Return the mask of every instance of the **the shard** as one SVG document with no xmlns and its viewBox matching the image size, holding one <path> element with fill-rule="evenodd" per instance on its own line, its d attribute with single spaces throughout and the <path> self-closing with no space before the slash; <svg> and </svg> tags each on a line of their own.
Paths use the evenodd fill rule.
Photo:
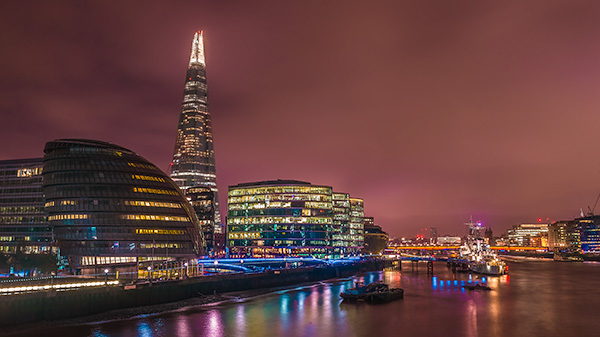
<svg viewBox="0 0 600 337">
<path fill-rule="evenodd" d="M 203 35 L 202 31 L 197 31 L 194 36 L 189 64 L 186 76 L 184 94 L 181 110 L 174 153 L 169 175 L 185 193 L 190 187 L 208 187 L 214 192 L 215 204 L 214 212 L 215 216 L 214 226 L 217 233 L 221 233 L 221 225 L 218 198 L 211 118 L 209 110 L 207 90 L 206 68 L 204 52 Z"/>
</svg>

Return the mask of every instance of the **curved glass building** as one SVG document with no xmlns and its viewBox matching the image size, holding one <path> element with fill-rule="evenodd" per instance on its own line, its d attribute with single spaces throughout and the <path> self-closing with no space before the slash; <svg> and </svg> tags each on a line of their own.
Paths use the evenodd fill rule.
<svg viewBox="0 0 600 337">
<path fill-rule="evenodd" d="M 46 199 L 45 208 L 62 256 L 68 257 L 71 268 L 82 270 L 98 268 L 128 266 L 131 271 L 141 262 L 173 260 L 194 258 L 203 253 L 203 237 L 194 211 L 174 182 L 157 167 L 128 149 L 101 141 L 72 139 L 62 139 L 46 143 L 43 167 L 43 189 Z"/>
<path fill-rule="evenodd" d="M 230 255 L 240 257 L 246 256 L 263 257 L 292 256 L 323 256 L 331 255 L 332 251 L 333 219 L 332 214 L 332 188 L 328 186 L 317 186 L 306 182 L 291 180 L 277 180 L 240 184 L 229 187 L 228 196 L 227 239 Z"/>
</svg>

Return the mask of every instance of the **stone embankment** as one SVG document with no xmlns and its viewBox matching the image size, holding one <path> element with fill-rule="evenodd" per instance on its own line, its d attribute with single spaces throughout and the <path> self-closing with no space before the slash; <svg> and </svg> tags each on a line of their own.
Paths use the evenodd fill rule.
<svg viewBox="0 0 600 337">
<path fill-rule="evenodd" d="M 342 277 L 347 277 L 360 272 L 379 270 L 391 266 L 391 261 L 362 261 L 356 263 L 338 266 L 309 267 L 289 269 L 271 270 L 259 273 L 243 273 L 223 274 L 178 280 L 138 284 L 134 287 L 114 286 L 90 288 L 66 291 L 39 292 L 10 295 L 5 295 L 0 298 L 0 326 L 8 326 L 47 321 L 71 319 L 84 316 L 95 315 L 116 310 L 131 309 L 157 305 L 229 292 L 285 286 Z"/>
</svg>

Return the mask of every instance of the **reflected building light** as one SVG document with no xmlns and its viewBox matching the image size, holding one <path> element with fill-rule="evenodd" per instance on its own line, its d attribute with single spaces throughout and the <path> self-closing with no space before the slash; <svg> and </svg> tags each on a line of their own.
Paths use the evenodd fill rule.
<svg viewBox="0 0 600 337">
<path fill-rule="evenodd" d="M 215 337 L 220 336 L 224 336 L 223 331 L 223 323 L 222 323 L 219 311 L 215 310 L 212 310 L 208 312 L 208 314 L 207 335 Z"/>
<path fill-rule="evenodd" d="M 177 334 L 178 337 L 194 336 L 194 335 L 191 328 L 190 323 L 188 320 L 188 316 L 184 315 L 182 315 L 178 317 L 176 322 Z"/>
<path fill-rule="evenodd" d="M 153 337 L 153 332 L 151 326 L 146 322 L 140 322 L 138 325 L 137 329 L 138 333 L 138 336 L 143 337 Z"/>
<path fill-rule="evenodd" d="M 243 336 L 247 335 L 246 327 L 246 323 L 245 306 L 243 305 L 238 305 L 236 309 L 235 319 L 236 323 L 235 330 L 236 328 L 236 335 Z"/>
</svg>

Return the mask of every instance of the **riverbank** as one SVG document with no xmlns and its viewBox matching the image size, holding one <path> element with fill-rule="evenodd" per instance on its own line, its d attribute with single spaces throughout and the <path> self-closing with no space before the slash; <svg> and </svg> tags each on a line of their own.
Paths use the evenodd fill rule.
<svg viewBox="0 0 600 337">
<path fill-rule="evenodd" d="M 4 296 L 0 302 L 0 326 L 15 326 L 43 322 L 73 320 L 83 316 L 102 315 L 115 311 L 113 319 L 152 313 L 154 309 L 146 307 L 159 306 L 158 311 L 171 310 L 163 305 L 171 303 L 174 310 L 184 306 L 203 304 L 224 300 L 221 294 L 232 292 L 285 286 L 350 276 L 359 272 L 381 270 L 391 264 L 391 261 L 361 261 L 355 263 L 337 266 L 325 266 L 275 270 L 258 273 L 244 274 L 240 273 L 209 276 L 180 280 L 138 285 L 133 289 L 122 287 L 112 287 L 85 289 L 50 293 L 44 292 Z M 187 304 L 177 301 L 191 301 Z M 76 319 L 72 324 L 78 324 Z"/>
</svg>

